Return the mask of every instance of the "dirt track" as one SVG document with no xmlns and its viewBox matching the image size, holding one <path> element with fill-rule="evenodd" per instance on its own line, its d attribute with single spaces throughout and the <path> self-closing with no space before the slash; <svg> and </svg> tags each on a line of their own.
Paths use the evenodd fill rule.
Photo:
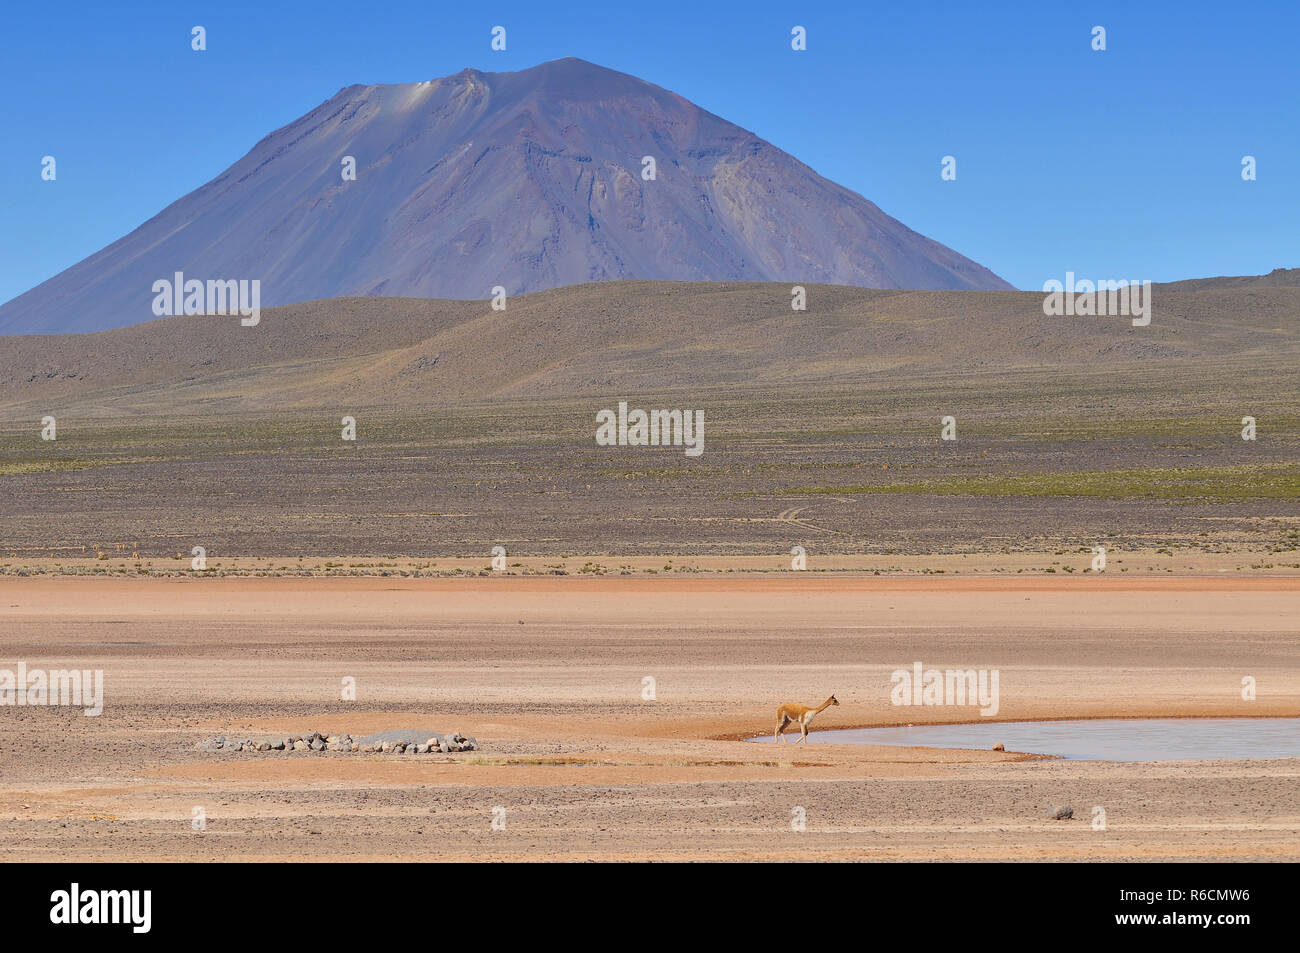
<svg viewBox="0 0 1300 953">
<path fill-rule="evenodd" d="M 729 739 L 769 731 L 776 703 L 840 698 L 813 728 L 979 719 L 975 708 L 891 706 L 889 672 L 912 664 L 1001 670 L 1001 719 L 1146 715 L 1300 715 L 1300 578 L 896 579 L 801 577 L 365 579 L 0 579 L 0 667 L 99 668 L 105 672 L 105 708 L 99 719 L 58 708 L 0 708 L 0 857 L 7 859 L 473 858 L 584 859 L 1300 858 L 1300 760 L 1135 765 L 1031 760 L 1021 754 L 829 746 L 770 748 Z M 192 749 L 202 737 L 311 729 L 358 732 L 417 726 L 475 734 L 483 752 L 434 758 L 333 754 L 207 754 Z M 1055 804 L 1073 805 L 1076 821 L 1044 820 Z M 343 677 L 357 679 L 357 702 L 338 700 Z M 1092 806 L 1106 807 L 1108 830 L 1091 830 Z M 1257 678 L 1259 698 L 1240 700 L 1244 675 Z M 807 832 L 789 829 L 795 807 L 807 811 Z M 206 832 L 190 829 L 196 805 L 208 815 Z M 506 830 L 492 831 L 492 808 L 505 807 Z M 645 676 L 655 678 L 656 700 L 641 698 Z"/>
</svg>

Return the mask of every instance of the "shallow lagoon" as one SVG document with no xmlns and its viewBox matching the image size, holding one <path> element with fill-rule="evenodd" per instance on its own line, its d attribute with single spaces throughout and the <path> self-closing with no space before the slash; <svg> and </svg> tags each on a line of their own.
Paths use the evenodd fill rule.
<svg viewBox="0 0 1300 953">
<path fill-rule="evenodd" d="M 809 731 L 808 744 L 842 744 L 912 746 L 947 748 L 989 749 L 1001 742 L 1008 751 L 1046 754 L 1072 760 L 1161 761 L 1300 757 L 1300 718 L 1183 718 L 1179 719 L 1108 719 L 1030 722 L 982 722 L 948 725 Z M 772 743 L 772 735 L 750 739 L 754 741 Z"/>
</svg>

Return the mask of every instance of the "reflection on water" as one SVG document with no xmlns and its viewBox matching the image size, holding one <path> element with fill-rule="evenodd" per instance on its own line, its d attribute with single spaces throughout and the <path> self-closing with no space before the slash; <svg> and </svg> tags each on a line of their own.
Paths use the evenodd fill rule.
<svg viewBox="0 0 1300 953">
<path fill-rule="evenodd" d="M 950 725 L 809 731 L 808 744 L 884 745 L 987 749 L 1000 742 L 1010 751 L 1048 754 L 1074 760 L 1161 761 L 1300 757 L 1300 718 L 1189 718 L 1185 719 L 1108 719 L 1044 722 L 985 722 Z M 768 735 L 748 740 L 772 743 L 773 737 Z"/>
</svg>

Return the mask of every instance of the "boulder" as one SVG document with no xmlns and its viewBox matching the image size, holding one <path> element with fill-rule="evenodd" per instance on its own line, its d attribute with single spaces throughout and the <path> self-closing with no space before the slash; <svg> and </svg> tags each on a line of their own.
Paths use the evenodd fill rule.
<svg viewBox="0 0 1300 953">
<path fill-rule="evenodd" d="M 1057 806 L 1049 815 L 1049 819 L 1058 820 L 1071 819 L 1074 814 L 1073 809 L 1068 806 Z"/>
<path fill-rule="evenodd" d="M 430 737 L 440 737 L 440 733 L 427 729 L 390 729 L 357 739 L 364 745 L 378 741 L 407 744 L 414 744 L 427 743 Z"/>
</svg>

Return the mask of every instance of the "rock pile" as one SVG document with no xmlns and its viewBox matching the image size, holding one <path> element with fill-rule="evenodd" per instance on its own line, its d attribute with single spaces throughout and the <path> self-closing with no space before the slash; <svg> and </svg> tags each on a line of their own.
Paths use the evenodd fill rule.
<svg viewBox="0 0 1300 953">
<path fill-rule="evenodd" d="M 244 739 L 217 736 L 198 743 L 197 748 L 203 751 L 262 752 L 317 751 L 363 752 L 405 754 L 451 753 L 478 750 L 476 739 L 455 733 L 445 735 L 427 730 L 398 730 L 384 732 L 357 739 L 346 733 L 335 735 L 314 731 L 302 734 Z"/>
</svg>

